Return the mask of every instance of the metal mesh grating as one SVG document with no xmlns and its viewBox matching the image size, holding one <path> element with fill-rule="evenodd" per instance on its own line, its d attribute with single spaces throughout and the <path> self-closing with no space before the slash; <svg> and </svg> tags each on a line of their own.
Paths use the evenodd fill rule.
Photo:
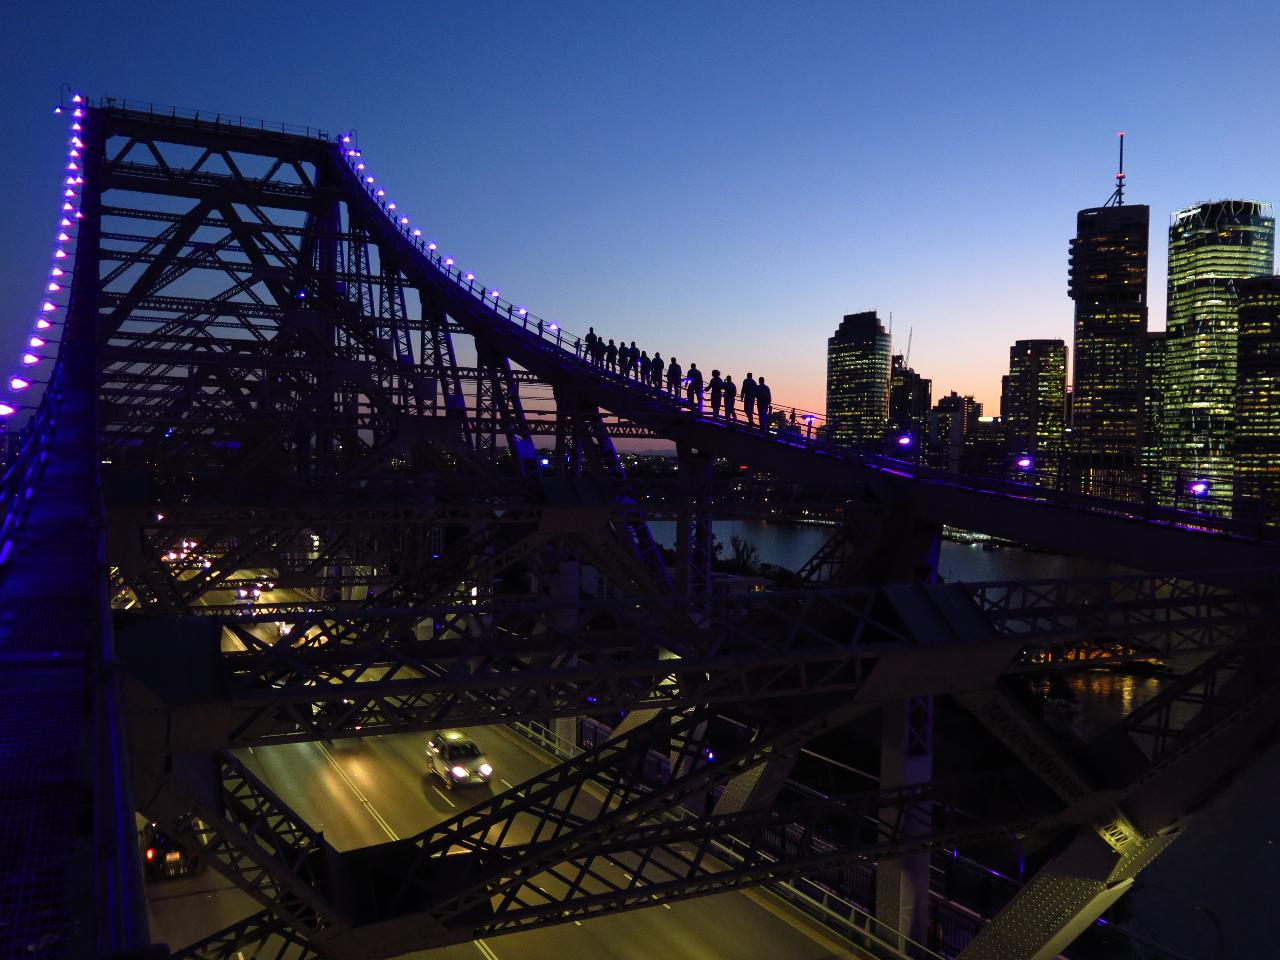
<svg viewBox="0 0 1280 960">
<path fill-rule="evenodd" d="M 68 904 L 81 904 L 86 914 L 91 909 L 72 879 L 85 873 L 82 867 L 89 854 L 84 836 L 89 826 L 90 799 L 86 784 L 72 779 L 84 768 L 82 734 L 87 727 L 85 674 L 78 668 L 33 669 L 29 667 L 20 671 L 15 667 L 0 670 L 0 956 L 44 958 L 75 956 L 79 939 L 79 921 L 67 908 Z"/>
</svg>

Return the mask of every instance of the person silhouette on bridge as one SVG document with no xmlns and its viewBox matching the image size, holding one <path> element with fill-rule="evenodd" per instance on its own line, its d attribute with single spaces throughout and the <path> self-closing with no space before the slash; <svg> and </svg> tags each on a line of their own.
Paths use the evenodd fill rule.
<svg viewBox="0 0 1280 960">
<path fill-rule="evenodd" d="M 628 379 L 637 375 L 637 363 L 640 352 L 636 345 L 634 339 L 629 345 L 625 375 Z"/>
<path fill-rule="evenodd" d="M 663 359 L 658 351 L 656 351 L 651 361 L 650 378 L 650 383 L 651 387 L 658 390 L 662 389 L 665 366 Z"/>
<path fill-rule="evenodd" d="M 755 400 L 760 426 L 763 431 L 768 432 L 771 401 L 771 391 L 762 375 L 757 382 L 755 394 Z"/>
<path fill-rule="evenodd" d="M 584 339 L 586 355 L 589 359 L 594 360 L 596 344 L 599 338 L 595 333 L 593 327 L 590 327 Z"/>
<path fill-rule="evenodd" d="M 616 372 L 619 354 L 618 348 L 613 339 L 611 337 L 606 348 L 606 367 L 610 370 Z"/>
<path fill-rule="evenodd" d="M 725 419 L 729 421 L 736 421 L 735 405 L 735 401 L 737 394 L 737 386 L 733 381 L 731 375 L 726 374 L 723 384 Z"/>
<path fill-rule="evenodd" d="M 724 384 L 718 369 L 713 369 L 711 378 L 708 384 L 710 392 L 711 414 L 713 418 L 719 418 Z"/>
<path fill-rule="evenodd" d="M 744 413 L 748 425 L 754 426 L 753 414 L 757 389 L 757 385 L 750 371 L 742 383 L 741 393 Z"/>
<path fill-rule="evenodd" d="M 677 359 L 673 356 L 667 370 L 667 392 L 678 397 L 682 376 L 682 368 L 677 361 Z"/>
<path fill-rule="evenodd" d="M 700 414 L 702 410 L 703 403 L 704 383 L 702 373 L 697 368 L 696 363 L 691 363 L 686 379 L 687 383 L 686 398 L 690 406 Z"/>
<path fill-rule="evenodd" d="M 605 344 L 602 338 L 597 335 L 593 343 L 592 350 L 592 358 L 595 365 L 599 367 L 603 367 L 605 354 Z"/>
<path fill-rule="evenodd" d="M 620 341 L 618 345 L 617 366 L 617 372 L 625 376 L 629 358 L 629 350 L 625 341 Z"/>
<path fill-rule="evenodd" d="M 639 369 L 638 378 L 644 385 L 648 386 L 650 382 L 651 365 L 651 361 L 646 351 L 642 350 L 639 359 Z"/>
</svg>

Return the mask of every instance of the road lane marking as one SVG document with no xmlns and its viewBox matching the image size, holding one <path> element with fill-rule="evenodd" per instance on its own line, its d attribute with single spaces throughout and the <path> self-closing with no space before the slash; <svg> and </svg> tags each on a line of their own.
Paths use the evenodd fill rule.
<svg viewBox="0 0 1280 960">
<path fill-rule="evenodd" d="M 484 957 L 488 960 L 500 960 L 497 955 L 487 943 L 481 939 L 472 941 Z"/>
<path fill-rule="evenodd" d="M 431 789 L 435 792 L 452 807 L 456 807 L 456 803 L 440 789 L 432 785 Z"/>
<path fill-rule="evenodd" d="M 372 805 L 370 801 L 364 796 L 323 743 L 315 741 L 316 745 L 324 758 L 333 768 L 339 777 L 346 785 L 357 799 L 365 808 L 375 822 L 390 839 L 395 840 L 400 839 L 398 835 Z"/>
</svg>

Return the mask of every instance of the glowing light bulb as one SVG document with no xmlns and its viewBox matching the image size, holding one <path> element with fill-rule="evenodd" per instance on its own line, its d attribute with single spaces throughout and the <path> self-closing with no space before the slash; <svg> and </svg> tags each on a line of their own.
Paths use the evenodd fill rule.
<svg viewBox="0 0 1280 960">
<path fill-rule="evenodd" d="M 406 215 L 400 218 L 400 225 L 407 226 L 409 222 L 409 219 Z"/>
<path fill-rule="evenodd" d="M 64 271 L 60 268 L 55 266 L 51 271 L 51 276 L 56 277 L 60 277 L 64 275 Z"/>
<path fill-rule="evenodd" d="M 46 288 L 48 292 L 56 292 L 62 290 L 61 286 L 55 282 L 50 282 Z"/>
<path fill-rule="evenodd" d="M 76 122 L 71 125 L 71 130 L 78 132 L 82 132 L 82 127 L 80 123 Z"/>
<path fill-rule="evenodd" d="M 64 193 L 64 197 L 69 198 L 75 198 L 76 194 L 74 190 L 69 187 Z"/>
<path fill-rule="evenodd" d="M 365 170 L 365 165 L 362 161 L 356 165 L 356 170 L 361 171 Z"/>
<path fill-rule="evenodd" d="M 452 257 L 447 257 L 444 262 L 445 265 L 450 267 L 454 265 L 454 261 Z"/>
<path fill-rule="evenodd" d="M 68 256 L 65 251 L 57 250 L 54 255 L 54 259 L 64 259 Z"/>
<path fill-rule="evenodd" d="M 20 391 L 29 388 L 31 381 L 21 377 L 15 376 L 10 378 L 9 385 L 11 390 L 16 391 Z"/>
<path fill-rule="evenodd" d="M 69 227 L 73 226 L 72 222 L 68 218 L 63 218 L 60 222 L 61 227 Z"/>
<path fill-rule="evenodd" d="M 489 291 L 489 295 L 495 299 L 499 298 L 499 291 L 496 289 Z"/>
<path fill-rule="evenodd" d="M 465 279 L 468 281 L 474 281 L 475 277 L 474 273 L 467 272 Z"/>
<path fill-rule="evenodd" d="M 57 238 L 57 242 L 68 242 L 71 238 L 64 232 L 60 232 Z"/>
<path fill-rule="evenodd" d="M 72 102 L 78 104 L 84 102 L 82 97 L 78 92 L 72 97 Z"/>
<path fill-rule="evenodd" d="M 395 202 L 393 201 L 388 204 L 388 209 L 393 211 L 395 210 L 397 206 Z"/>
<path fill-rule="evenodd" d="M 376 182 L 375 181 L 374 177 L 370 175 L 365 178 L 365 182 L 372 184 L 370 183 Z"/>
<path fill-rule="evenodd" d="M 527 315 L 527 309 L 522 307 L 516 312 L 522 317 Z"/>
<path fill-rule="evenodd" d="M 23 354 L 21 360 L 24 365 L 30 366 L 39 363 L 42 358 L 34 354 L 28 352 Z"/>
<path fill-rule="evenodd" d="M 414 229 L 413 236 L 420 238 L 422 234 L 421 229 Z"/>
<path fill-rule="evenodd" d="M 29 346 L 36 349 L 42 348 L 46 345 L 46 341 L 36 335 L 29 338 Z"/>
<path fill-rule="evenodd" d="M 341 141 L 345 144 L 351 143 L 351 139 L 350 135 L 344 135 Z"/>
<path fill-rule="evenodd" d="M 7 417 L 16 413 L 18 408 L 13 405 L 6 403 L 0 403 L 0 417 Z"/>
<path fill-rule="evenodd" d="M 385 189 L 380 188 L 376 191 L 376 195 L 380 198 L 385 196 Z"/>
<path fill-rule="evenodd" d="M 427 246 L 428 250 L 433 252 L 437 250 L 437 244 L 434 242 L 429 242 Z"/>
<path fill-rule="evenodd" d="M 41 308 L 43 312 L 51 312 L 57 309 L 56 305 L 49 301 L 45 301 Z"/>
<path fill-rule="evenodd" d="M 50 329 L 53 325 L 43 317 L 41 317 L 36 320 L 35 325 L 36 329 L 41 330 L 45 330 Z"/>
</svg>

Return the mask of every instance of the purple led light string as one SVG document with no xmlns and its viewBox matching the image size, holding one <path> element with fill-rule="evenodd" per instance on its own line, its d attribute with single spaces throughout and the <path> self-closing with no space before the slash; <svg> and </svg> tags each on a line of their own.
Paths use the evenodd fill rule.
<svg viewBox="0 0 1280 960">
<path fill-rule="evenodd" d="M 75 93 L 72 98 L 73 107 L 66 170 L 67 174 L 62 183 L 61 204 L 49 276 L 45 289 L 46 296 L 64 292 L 69 267 L 63 262 L 73 257 L 62 247 L 73 239 L 69 232 L 83 215 L 76 205 L 83 182 L 81 151 L 85 148 L 78 134 L 83 132 L 81 121 L 85 116 L 83 95 Z M 26 372 L 52 357 L 38 351 L 50 345 L 58 345 L 62 341 L 49 338 L 46 333 L 62 321 L 56 315 L 65 308 L 50 299 L 44 299 L 34 322 L 35 333 L 29 336 L 19 361 L 24 373 L 10 375 L 7 386 L 12 394 L 22 394 L 34 385 L 48 383 L 28 376 Z M 25 409 L 34 409 L 34 405 L 10 401 L 0 402 L 0 417 L 8 418 Z M 60 105 L 54 113 L 63 112 Z"/>
</svg>

